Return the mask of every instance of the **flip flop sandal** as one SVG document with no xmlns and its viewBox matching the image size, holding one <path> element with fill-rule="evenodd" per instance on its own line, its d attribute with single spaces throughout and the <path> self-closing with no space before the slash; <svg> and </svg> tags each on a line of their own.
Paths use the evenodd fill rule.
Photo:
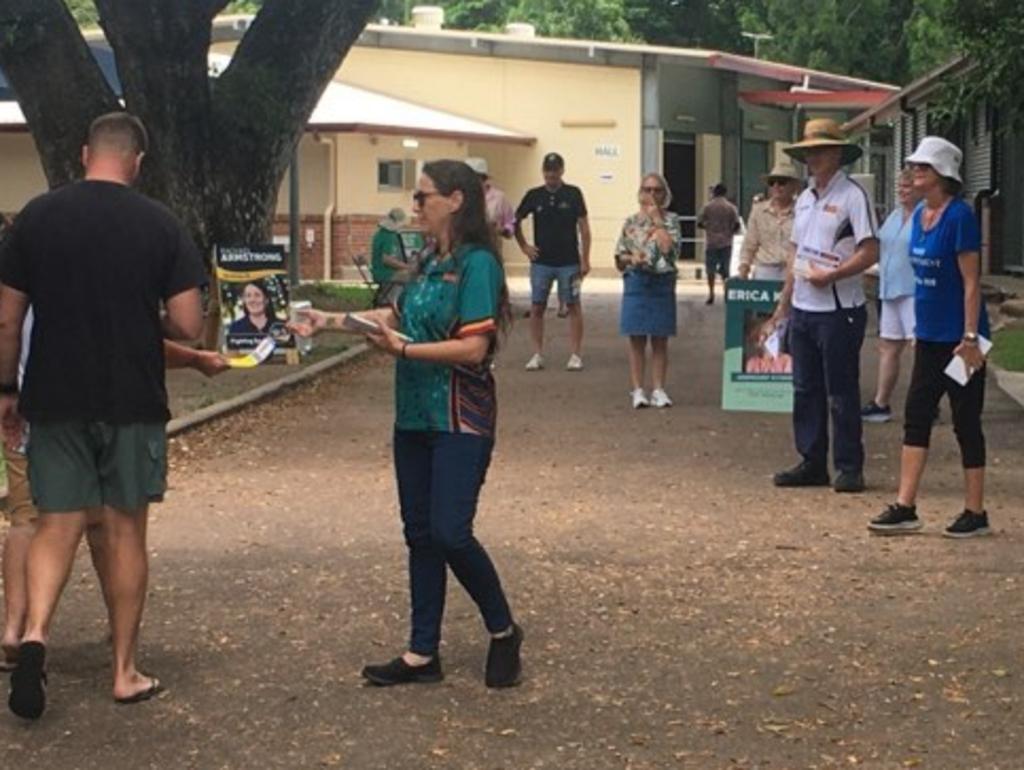
<svg viewBox="0 0 1024 770">
<path fill-rule="evenodd" d="M 131 696 L 124 698 L 114 698 L 115 702 L 119 705 L 129 705 L 141 703 L 152 699 L 166 690 L 157 678 L 153 677 L 151 686 Z"/>
<path fill-rule="evenodd" d="M 47 675 L 44 669 L 45 647 L 38 643 L 25 643 L 19 649 L 20 662 L 11 675 L 11 690 L 8 703 L 11 712 L 22 718 L 32 720 L 38 719 L 44 712 L 46 704 L 46 693 Z"/>
</svg>

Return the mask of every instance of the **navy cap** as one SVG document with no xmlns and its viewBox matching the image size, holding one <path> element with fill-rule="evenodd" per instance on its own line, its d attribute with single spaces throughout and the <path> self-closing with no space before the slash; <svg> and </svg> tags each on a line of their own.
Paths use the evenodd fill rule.
<svg viewBox="0 0 1024 770">
<path fill-rule="evenodd" d="M 552 152 L 544 156 L 542 167 L 543 170 L 555 170 L 564 169 L 565 164 L 563 158 L 560 154 Z"/>
</svg>

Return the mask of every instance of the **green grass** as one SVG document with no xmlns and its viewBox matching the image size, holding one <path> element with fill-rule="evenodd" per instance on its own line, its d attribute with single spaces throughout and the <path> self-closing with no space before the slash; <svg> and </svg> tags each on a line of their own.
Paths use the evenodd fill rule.
<svg viewBox="0 0 1024 770">
<path fill-rule="evenodd" d="M 994 333 L 994 345 L 991 355 L 994 363 L 1006 370 L 1020 372 L 1024 371 L 1024 327 L 1014 329 L 1004 329 Z"/>
<path fill-rule="evenodd" d="M 373 293 L 368 287 L 360 285 L 346 285 L 330 282 L 317 282 L 299 285 L 291 290 L 291 298 L 295 300 L 310 300 L 315 308 L 334 312 L 352 310 L 360 310 L 368 308 L 372 299 Z"/>
</svg>

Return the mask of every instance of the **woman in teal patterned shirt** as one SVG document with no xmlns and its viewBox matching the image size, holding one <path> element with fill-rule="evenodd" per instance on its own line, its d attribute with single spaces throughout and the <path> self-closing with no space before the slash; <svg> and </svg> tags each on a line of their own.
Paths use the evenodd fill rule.
<svg viewBox="0 0 1024 770">
<path fill-rule="evenodd" d="M 522 631 L 513 619 L 493 562 L 473 534 L 473 519 L 494 444 L 496 413 L 495 383 L 490 366 L 499 333 L 511 317 L 503 268 L 495 250 L 485 212 L 484 191 L 476 174 L 463 162 L 442 160 L 426 164 L 414 195 L 415 211 L 437 247 L 423 258 L 420 269 L 393 306 L 360 314 L 380 323 L 381 334 L 368 337 L 374 344 L 397 358 L 394 455 L 404 533 L 409 552 L 412 622 L 408 651 L 384 664 L 366 666 L 362 675 L 376 686 L 439 681 L 443 675 L 438 652 L 448 567 L 476 602 L 491 638 L 484 677 L 488 687 L 506 687 L 519 683 Z M 343 326 L 345 315 L 309 311 L 305 322 L 292 326 L 300 335 Z"/>
</svg>

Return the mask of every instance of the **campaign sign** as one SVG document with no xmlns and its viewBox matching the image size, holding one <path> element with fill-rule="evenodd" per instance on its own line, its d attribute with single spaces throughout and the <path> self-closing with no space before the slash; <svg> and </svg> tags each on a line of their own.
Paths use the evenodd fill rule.
<svg viewBox="0 0 1024 770">
<path fill-rule="evenodd" d="M 731 277 L 725 287 L 726 302 L 725 351 L 723 361 L 722 396 L 722 408 L 726 410 L 771 412 L 792 412 L 792 360 L 786 349 L 784 324 L 777 327 L 770 322 L 783 286 L 781 281 L 743 280 Z"/>
<path fill-rule="evenodd" d="M 259 245 L 255 246 L 218 246 L 216 250 L 216 271 L 220 293 L 223 348 L 226 353 L 252 352 L 269 336 L 275 343 L 274 353 L 296 347 L 295 339 L 287 329 L 289 298 L 285 247 L 277 245 Z"/>
</svg>

